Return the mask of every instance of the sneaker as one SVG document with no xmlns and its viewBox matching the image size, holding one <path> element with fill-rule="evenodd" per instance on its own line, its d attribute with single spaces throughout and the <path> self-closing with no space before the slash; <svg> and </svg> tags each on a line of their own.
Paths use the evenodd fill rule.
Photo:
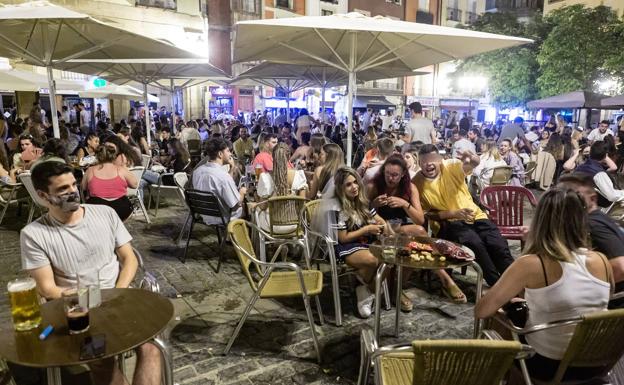
<svg viewBox="0 0 624 385">
<path fill-rule="evenodd" d="M 374 294 L 370 293 L 370 291 L 366 285 L 361 285 L 356 288 L 357 306 L 359 314 L 363 318 L 369 318 L 372 313 L 372 307 L 374 299 Z"/>
</svg>

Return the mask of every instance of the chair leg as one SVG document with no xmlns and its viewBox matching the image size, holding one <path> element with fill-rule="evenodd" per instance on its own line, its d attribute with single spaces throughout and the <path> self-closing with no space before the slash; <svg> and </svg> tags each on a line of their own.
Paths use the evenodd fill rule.
<svg viewBox="0 0 624 385">
<path fill-rule="evenodd" d="M 335 320 L 336 326 L 342 326 L 342 313 L 341 306 L 340 289 L 339 284 L 338 273 L 335 258 L 330 250 L 329 254 L 330 260 L 331 275 L 332 285 L 332 291 L 334 304 L 335 316 Z"/>
<path fill-rule="evenodd" d="M 181 260 L 182 263 L 185 263 L 187 255 L 190 239 L 192 235 L 192 231 L 194 223 L 194 217 L 191 221 L 190 227 L 189 230 L 189 234 L 187 238 L 186 246 L 185 247 L 183 256 Z"/>
<path fill-rule="evenodd" d="M 188 224 L 188 223 L 192 216 L 192 215 L 189 211 L 189 213 L 185 219 L 183 226 L 181 229 L 180 233 L 176 239 L 176 245 L 180 245 L 179 244 L 182 239 L 184 234 L 184 230 L 185 230 Z"/>
<path fill-rule="evenodd" d="M 156 200 L 156 205 L 155 214 L 155 218 L 158 214 L 158 212 L 160 200 L 160 192 L 161 194 L 160 187 L 157 191 Z"/>
<path fill-rule="evenodd" d="M 325 325 L 323 313 L 320 300 L 319 295 L 317 295 L 316 294 L 315 299 L 317 310 L 317 312 L 319 316 L 319 321 L 320 325 Z"/>
<path fill-rule="evenodd" d="M 9 204 L 8 201 L 4 206 L 1 214 L 0 215 L 0 224 L 1 224 L 8 208 Z"/>
<path fill-rule="evenodd" d="M 137 200 L 139 204 L 139 206 L 143 214 L 145 219 L 148 224 L 151 224 L 147 210 L 144 204 L 143 198 L 142 200 L 141 197 L 137 197 Z"/>
<path fill-rule="evenodd" d="M 390 291 L 389 291 L 387 279 L 385 279 L 382 283 L 382 288 L 385 306 L 385 310 L 391 310 L 391 308 Z"/>
<path fill-rule="evenodd" d="M 122 374 L 123 374 L 125 378 L 127 373 L 125 362 L 125 353 L 124 353 L 117 355 L 117 365 Z"/>
<path fill-rule="evenodd" d="M 357 385 L 366 385 L 368 381 L 371 363 L 371 356 L 376 348 L 375 337 L 373 332 L 369 328 L 364 328 L 361 333 L 360 339 L 361 359 Z"/>
<path fill-rule="evenodd" d="M 221 265 L 222 264 L 225 253 L 223 251 L 223 247 L 225 243 L 226 239 L 225 233 L 222 237 L 221 232 L 221 228 L 218 226 L 216 226 L 216 231 L 218 239 L 219 248 L 220 250 L 217 267 L 215 273 L 219 273 Z"/>
<path fill-rule="evenodd" d="M 227 345 L 223 353 L 224 355 L 228 354 L 231 348 L 249 314 L 255 303 L 259 297 L 260 292 L 264 286 L 264 282 L 254 293 L 252 297 L 248 303 L 233 333 L 229 340 Z"/>
<path fill-rule="evenodd" d="M 160 336 L 158 336 L 152 341 L 156 347 L 160 350 L 163 361 L 163 377 L 164 385 L 174 385 L 173 376 L 173 363 L 171 349 L 168 343 Z"/>
<path fill-rule="evenodd" d="M 311 330 L 314 345 L 317 357 L 317 360 L 320 365 L 321 362 L 321 357 L 318 339 L 316 333 L 315 325 L 310 303 L 309 296 L 303 293 L 303 299 L 307 314 L 309 323 Z"/>
</svg>

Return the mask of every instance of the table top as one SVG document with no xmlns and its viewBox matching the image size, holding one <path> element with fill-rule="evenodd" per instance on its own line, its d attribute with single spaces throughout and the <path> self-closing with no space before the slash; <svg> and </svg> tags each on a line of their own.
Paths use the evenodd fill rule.
<svg viewBox="0 0 624 385">
<path fill-rule="evenodd" d="M 41 308 L 42 322 L 39 328 L 24 332 L 15 332 L 11 323 L 0 326 L 0 356 L 10 362 L 32 367 L 50 367 L 76 365 L 92 361 L 79 359 L 81 344 L 85 337 L 100 334 L 106 334 L 106 354 L 94 360 L 118 355 L 151 340 L 163 330 L 174 316 L 174 308 L 169 299 L 143 289 L 102 289 L 102 305 L 89 311 L 90 327 L 88 331 L 75 335 L 69 335 L 62 300 L 58 299 L 43 304 Z M 47 325 L 53 325 L 54 330 L 45 341 L 39 341 L 38 336 Z"/>
<path fill-rule="evenodd" d="M 415 269 L 430 269 L 435 270 L 439 269 L 456 268 L 471 265 L 474 260 L 459 260 L 450 258 L 447 256 L 445 261 L 440 261 L 439 256 L 434 256 L 433 260 L 424 259 L 419 261 L 410 256 L 397 255 L 393 258 L 388 258 L 383 252 L 383 248 L 381 243 L 377 242 L 368 246 L 371 253 L 383 263 L 391 265 L 399 265 L 403 267 Z M 416 241 L 421 243 L 432 244 L 439 239 L 428 237 L 421 237 L 413 236 L 411 237 L 405 237 L 406 242 Z M 459 247 L 460 247 L 470 255 L 474 257 L 473 251 L 466 247 L 455 243 Z"/>
</svg>

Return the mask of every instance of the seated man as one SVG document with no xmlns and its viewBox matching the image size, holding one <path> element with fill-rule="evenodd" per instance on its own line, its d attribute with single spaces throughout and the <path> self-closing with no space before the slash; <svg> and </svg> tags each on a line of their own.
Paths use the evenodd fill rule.
<svg viewBox="0 0 624 385">
<path fill-rule="evenodd" d="M 603 207 L 607 207 L 613 202 L 624 199 L 624 190 L 615 189 L 613 182 L 606 171 L 613 171 L 617 170 L 617 165 L 608 157 L 608 144 L 603 141 L 596 141 L 591 145 L 590 150 L 589 159 L 576 167 L 574 173 L 578 173 L 586 175 L 592 179 L 595 186 L 598 190 L 600 194 L 598 198 L 598 204 Z"/>
<path fill-rule="evenodd" d="M 80 198 L 71 167 L 59 162 L 43 162 L 32 171 L 32 180 L 39 197 L 45 202 L 49 212 L 23 228 L 20 235 L 22 267 L 36 280 L 38 290 L 42 297 L 49 299 L 61 298 L 63 289 L 76 285 L 79 271 L 99 270 L 99 283 L 102 288 L 127 288 L 134 278 L 138 264 L 130 243 L 132 238 L 114 210 L 105 205 L 80 205 Z M 161 356 L 157 347 L 148 342 L 137 349 L 137 363 L 133 384 L 150 384 L 157 385 L 161 383 Z M 128 384 L 112 358 L 90 364 L 94 384 Z"/>
<path fill-rule="evenodd" d="M 277 145 L 278 141 L 277 136 L 272 133 L 265 133 L 262 137 L 260 143 L 259 142 L 260 151 L 253 160 L 252 164 L 257 168 L 257 164 L 262 166 L 262 172 L 271 172 L 273 168 L 273 163 L 272 154 L 273 148 Z"/>
<path fill-rule="evenodd" d="M 192 185 L 194 189 L 202 191 L 214 193 L 219 198 L 225 209 L 231 210 L 231 218 L 240 218 L 243 214 L 242 202 L 246 193 L 246 187 L 237 188 L 233 178 L 226 170 L 223 166 L 227 164 L 233 165 L 230 150 L 225 140 L 213 137 L 206 142 L 204 147 L 208 161 L 194 170 L 192 177 Z M 209 216 L 203 216 L 204 223 L 211 225 L 214 224 L 221 224 L 221 218 Z M 230 169 L 236 168 L 231 166 Z"/>
<path fill-rule="evenodd" d="M 568 188 L 573 190 L 580 194 L 584 199 L 589 219 L 589 228 L 591 243 L 595 251 L 601 252 L 608 258 L 612 268 L 614 280 L 616 284 L 615 291 L 620 293 L 624 288 L 624 233 L 614 220 L 602 211 L 597 205 L 598 197 L 592 179 L 581 174 L 568 174 L 561 177 L 559 181 L 559 186 Z M 619 300 L 610 302 L 610 307 L 624 307 L 624 301 Z"/>
<path fill-rule="evenodd" d="M 489 286 L 494 285 L 500 276 L 513 261 L 507 242 L 501 235 L 497 227 L 473 201 L 466 183 L 466 176 L 481 161 L 478 156 L 469 152 L 458 151 L 458 159 L 452 159 L 444 160 L 434 145 L 424 145 L 419 151 L 419 162 L 421 169 L 412 180 L 419 190 L 421 204 L 424 210 L 428 211 L 426 216 L 432 221 L 431 226 L 438 237 L 457 242 L 468 247 L 475 252 L 477 262 L 483 271 L 484 277 Z"/>
</svg>

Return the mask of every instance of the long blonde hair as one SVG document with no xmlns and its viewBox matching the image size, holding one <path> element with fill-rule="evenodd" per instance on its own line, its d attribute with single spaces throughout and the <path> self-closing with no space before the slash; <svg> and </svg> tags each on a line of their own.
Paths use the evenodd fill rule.
<svg viewBox="0 0 624 385">
<path fill-rule="evenodd" d="M 541 257 L 566 262 L 571 262 L 575 259 L 572 253 L 580 248 L 586 248 L 589 244 L 588 234 L 589 230 L 586 209 L 583 199 L 575 191 L 557 187 L 544 192 L 536 208 L 524 252 L 526 254 L 535 254 Z"/>
<path fill-rule="evenodd" d="M 288 184 L 288 161 L 290 157 L 290 149 L 285 143 L 278 143 L 274 148 L 272 153 L 273 161 L 272 177 L 275 185 L 275 192 L 277 196 L 285 196 L 290 194 L 290 187 Z"/>
<path fill-rule="evenodd" d="M 334 174 L 338 168 L 344 166 L 344 154 L 341 148 L 337 144 L 333 143 L 328 143 L 330 144 L 325 144 L 322 148 L 326 155 L 324 164 L 319 176 L 319 191 L 323 191 L 327 183 Z"/>
<path fill-rule="evenodd" d="M 340 203 L 343 212 L 348 216 L 347 227 L 350 229 L 356 226 L 361 226 L 366 225 L 368 221 L 371 217 L 369 207 L 369 203 L 364 190 L 364 186 L 360 176 L 354 169 L 347 167 L 342 167 L 337 170 L 334 178 L 335 188 L 335 195 Z M 359 188 L 358 196 L 352 200 L 346 197 L 344 189 L 344 184 L 349 175 L 354 177 Z"/>
<path fill-rule="evenodd" d="M 502 158 L 500 154 L 498 148 L 497 143 L 496 141 L 492 139 L 488 139 L 485 143 L 485 148 L 488 149 L 482 152 L 486 152 L 489 157 L 494 159 L 494 160 L 498 161 L 502 160 Z"/>
</svg>

